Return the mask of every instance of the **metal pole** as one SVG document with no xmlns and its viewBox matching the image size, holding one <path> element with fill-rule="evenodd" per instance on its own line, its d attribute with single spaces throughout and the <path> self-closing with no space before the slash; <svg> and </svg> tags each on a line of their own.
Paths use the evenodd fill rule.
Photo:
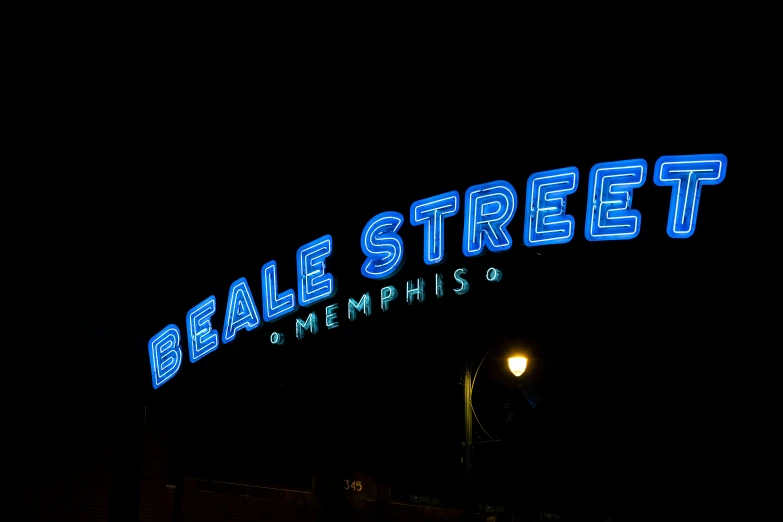
<svg viewBox="0 0 783 522">
<path fill-rule="evenodd" d="M 473 501 L 473 466 L 472 461 L 473 455 L 472 420 L 472 387 L 471 362 L 467 347 L 464 353 L 464 372 L 463 376 L 464 402 L 465 437 L 464 446 L 465 450 L 464 457 L 465 474 L 464 489 L 464 517 L 466 521 L 471 521 L 474 506 Z"/>
</svg>

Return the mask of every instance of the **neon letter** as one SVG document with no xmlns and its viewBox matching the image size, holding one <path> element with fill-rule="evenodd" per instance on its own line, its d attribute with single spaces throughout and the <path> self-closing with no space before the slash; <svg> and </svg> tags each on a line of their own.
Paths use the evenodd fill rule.
<svg viewBox="0 0 783 522">
<path fill-rule="evenodd" d="M 318 333 L 317 315 L 312 311 L 304 322 L 300 318 L 296 318 L 296 336 L 299 340 L 304 339 L 305 331 L 309 330 L 313 335 Z"/>
<path fill-rule="evenodd" d="M 417 278 L 417 285 L 414 289 L 412 282 L 414 281 L 407 281 L 406 286 L 406 300 L 409 305 L 413 303 L 414 298 L 418 300 L 419 302 L 423 302 L 425 298 L 424 291 L 424 278 Z"/>
<path fill-rule="evenodd" d="M 213 330 L 210 318 L 216 311 L 216 301 L 214 296 L 210 296 L 205 300 L 191 309 L 187 314 L 186 319 L 189 348 L 189 358 L 191 363 L 195 363 L 199 359 L 205 355 L 217 349 L 219 345 L 219 337 L 218 332 Z"/>
<path fill-rule="evenodd" d="M 362 296 L 357 303 L 353 298 L 349 298 L 348 305 L 348 316 L 350 321 L 354 321 L 356 318 L 357 312 L 361 311 L 366 316 L 370 316 L 371 312 L 371 298 L 369 292 Z"/>
<path fill-rule="evenodd" d="M 332 297 L 336 291 L 333 276 L 326 272 L 325 260 L 332 252 L 332 238 L 328 234 L 299 248 L 297 252 L 297 271 L 299 279 L 299 288 L 298 301 L 300 306 L 309 306 L 319 301 Z"/>
<path fill-rule="evenodd" d="M 270 341 L 271 343 L 276 345 L 280 345 L 284 344 L 284 335 L 280 333 L 276 332 L 273 332 L 270 336 Z"/>
<path fill-rule="evenodd" d="M 493 267 L 492 267 L 487 270 L 486 276 L 487 280 L 491 282 L 498 282 L 501 280 L 502 276 L 502 271 Z"/>
<path fill-rule="evenodd" d="M 361 234 L 361 247 L 363 252 L 367 257 L 361 268 L 361 274 L 370 279 L 385 279 L 396 274 L 403 265 L 404 257 L 404 247 L 402 239 L 397 233 L 404 221 L 403 216 L 396 212 L 384 212 L 377 215 L 366 224 Z"/>
<path fill-rule="evenodd" d="M 336 311 L 338 307 L 337 303 L 332 305 L 327 306 L 325 310 L 326 313 L 325 322 L 327 329 L 331 329 L 339 326 L 337 319 L 337 315 Z"/>
<path fill-rule="evenodd" d="M 262 285 L 262 298 L 263 304 L 262 308 L 263 320 L 266 322 L 272 322 L 288 314 L 295 312 L 298 308 L 295 291 L 290 289 L 278 294 L 278 285 L 277 266 L 276 261 L 273 260 L 266 263 L 261 269 Z"/>
<path fill-rule="evenodd" d="M 547 244 L 558 244 L 570 242 L 574 235 L 574 220 L 573 216 L 566 214 L 566 196 L 575 192 L 578 185 L 579 170 L 573 167 L 537 173 L 530 175 L 527 184 L 527 215 L 524 227 L 524 244 L 529 247 Z"/>
<path fill-rule="evenodd" d="M 233 340 L 239 330 L 244 329 L 250 331 L 263 324 L 262 322 L 252 295 L 248 286 L 247 280 L 243 277 L 235 281 L 230 288 L 228 301 L 224 323 L 224 328 L 222 334 L 223 343 L 225 344 Z"/>
<path fill-rule="evenodd" d="M 150 362 L 153 388 L 157 389 L 174 376 L 180 368 L 182 356 L 180 345 L 180 331 L 176 325 L 171 324 L 150 339 L 148 343 L 148 350 Z"/>
<path fill-rule="evenodd" d="M 694 234 L 695 229 L 701 189 L 703 185 L 717 185 L 725 179 L 727 160 L 726 156 L 722 154 L 707 154 L 703 155 L 673 156 L 663 156 L 656 161 L 654 183 L 659 186 L 672 186 L 672 193 L 667 228 L 668 235 L 673 238 L 687 238 Z"/>
<path fill-rule="evenodd" d="M 641 159 L 595 164 L 590 171 L 585 226 L 585 237 L 590 241 L 622 240 L 633 239 L 639 234 L 641 222 L 640 212 L 632 208 L 633 189 L 640 187 L 645 183 L 647 171 L 647 162 Z"/>
<path fill-rule="evenodd" d="M 460 288 L 453 290 L 458 295 L 463 295 L 469 290 L 470 286 L 466 279 L 460 277 L 464 274 L 467 273 L 467 269 L 462 268 L 455 270 L 454 275 L 455 280 L 460 283 Z"/>
<path fill-rule="evenodd" d="M 442 298 L 443 294 L 443 279 L 442 274 L 438 273 L 436 273 L 436 281 L 435 290 L 436 296 L 438 299 Z"/>
<path fill-rule="evenodd" d="M 388 310 L 389 306 L 389 301 L 396 299 L 398 295 L 397 289 L 393 286 L 389 286 L 381 288 L 381 307 L 384 312 Z"/>
<path fill-rule="evenodd" d="M 440 195 L 420 200 L 413 203 L 410 210 L 410 219 L 412 226 L 424 224 L 424 262 L 428 265 L 439 264 L 445 260 L 444 231 L 444 224 L 445 218 L 450 217 L 458 213 L 459 209 L 459 194 L 456 190 Z"/>
<path fill-rule="evenodd" d="M 514 216 L 517 206 L 517 195 L 513 186 L 504 181 L 497 181 L 470 187 L 465 193 L 466 209 L 464 220 L 463 251 L 464 256 L 475 256 L 483 254 L 485 245 L 491 252 L 498 252 L 508 250 L 512 245 L 512 239 L 506 229 L 508 224 Z M 485 236 L 487 240 L 486 245 L 484 241 Z"/>
</svg>

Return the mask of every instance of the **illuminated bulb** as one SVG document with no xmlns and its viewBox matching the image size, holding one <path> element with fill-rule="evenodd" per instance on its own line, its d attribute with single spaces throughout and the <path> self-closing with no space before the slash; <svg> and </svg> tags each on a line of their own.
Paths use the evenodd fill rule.
<svg viewBox="0 0 783 522">
<path fill-rule="evenodd" d="M 526 368 L 527 363 L 527 359 L 524 357 L 512 357 L 508 359 L 509 367 L 512 373 L 517 377 L 523 374 Z"/>
</svg>

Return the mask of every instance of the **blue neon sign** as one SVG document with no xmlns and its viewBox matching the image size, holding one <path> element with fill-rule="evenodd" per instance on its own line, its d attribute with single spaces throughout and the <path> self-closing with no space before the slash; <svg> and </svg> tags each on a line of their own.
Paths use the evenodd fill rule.
<svg viewBox="0 0 783 522">
<path fill-rule="evenodd" d="M 216 311 L 216 301 L 215 296 L 210 296 L 199 304 L 192 308 L 187 314 L 186 319 L 189 348 L 189 359 L 192 364 L 202 357 L 216 350 L 219 346 L 219 336 L 218 331 L 213 330 L 210 317 L 214 315 Z"/>
<path fill-rule="evenodd" d="M 293 313 L 298 310 L 298 305 L 295 292 L 292 288 L 278 294 L 277 262 L 273 260 L 266 263 L 261 269 L 262 279 L 262 300 L 263 304 L 262 308 L 263 320 L 266 322 L 272 322 L 286 315 Z"/>
<path fill-rule="evenodd" d="M 396 274 L 402 266 L 404 258 L 404 248 L 402 239 L 397 233 L 404 221 L 403 216 L 396 212 L 383 212 L 371 219 L 364 227 L 361 237 L 361 250 L 368 257 L 361 268 L 361 274 L 370 279 L 386 279 Z"/>
<path fill-rule="evenodd" d="M 663 156 L 656 161 L 654 182 L 657 186 L 672 186 L 672 194 L 667 229 L 668 235 L 673 238 L 687 238 L 692 236 L 695 230 L 700 197 L 702 187 L 706 185 L 716 185 L 725 180 L 727 160 L 726 156 L 722 154 L 707 154 L 703 155 L 677 156 Z"/>
<path fill-rule="evenodd" d="M 575 193 L 578 184 L 579 174 L 578 168 L 573 167 L 537 173 L 530 176 L 527 183 L 527 199 L 526 210 L 527 214 L 524 225 L 524 242 L 526 246 L 531 247 L 550 244 L 560 244 L 570 242 L 574 235 L 574 217 L 566 213 L 566 196 Z"/>
<path fill-rule="evenodd" d="M 589 178 L 587 214 L 585 221 L 585 237 L 590 241 L 625 240 L 634 238 L 639 234 L 641 223 L 641 216 L 639 211 L 631 208 L 634 189 L 642 186 L 646 181 L 647 163 L 642 159 L 597 164 L 591 169 Z"/>
<path fill-rule="evenodd" d="M 447 192 L 412 202 L 408 213 L 410 227 L 419 227 L 423 234 L 423 263 L 430 266 L 443 264 L 446 259 L 445 228 L 447 219 L 458 216 L 462 208 L 462 254 L 468 258 L 512 249 L 514 236 L 521 230 L 524 245 L 531 248 L 568 243 L 575 238 L 576 222 L 574 216 L 567 213 L 567 202 L 579 189 L 579 171 L 575 166 L 531 174 L 528 178 L 524 201 L 519 202 L 515 187 L 504 179 L 475 185 L 467 189 L 462 202 L 458 191 Z M 302 245 L 296 252 L 296 288 L 279 290 L 278 262 L 270 259 L 260 269 L 260 301 L 257 306 L 249 283 L 243 276 L 232 283 L 227 296 L 222 331 L 212 327 L 219 303 L 213 294 L 188 311 L 185 316 L 188 354 L 191 363 L 195 363 L 237 337 L 240 331 L 251 331 L 324 301 L 336 296 L 337 282 L 326 266 L 333 251 L 333 238 L 328 234 Z M 645 186 L 648 162 L 641 158 L 595 164 L 591 169 L 586 189 L 587 201 L 584 226 L 585 239 L 592 242 L 632 240 L 640 234 L 643 211 L 633 207 L 633 193 Z M 331 302 L 321 310 L 307 310 L 306 317 L 296 317 L 288 334 L 276 330 L 267 334 L 271 345 L 284 345 L 291 338 L 301 340 L 319 333 L 319 320 L 323 320 L 327 331 L 340 327 L 341 305 L 350 325 L 361 315 L 367 320 L 373 320 L 372 299 L 379 298 L 381 315 L 396 305 L 403 292 L 407 305 L 418 306 L 428 294 L 439 300 L 446 295 L 462 296 L 471 289 L 466 268 L 458 268 L 452 272 L 452 293 L 444 290 L 446 284 L 441 273 L 435 274 L 434 281 L 420 277 L 385 285 L 374 297 L 367 291 L 357 300 L 351 297 L 338 304 Z M 703 186 L 720 184 L 726 177 L 727 159 L 723 154 L 662 156 L 656 161 L 653 176 L 655 186 L 672 188 L 666 232 L 672 238 L 683 239 L 691 237 L 695 232 Z M 366 279 L 386 280 L 399 273 L 407 258 L 401 232 L 405 223 L 402 213 L 387 211 L 376 215 L 365 224 L 360 237 L 360 247 L 365 258 L 358 270 Z M 147 346 L 153 387 L 157 389 L 173 378 L 180 369 L 183 358 L 180 331 L 177 325 L 171 324 L 150 338 Z M 502 285 L 503 273 L 495 267 L 488 267 L 483 277 L 490 283 Z M 522 202 L 522 223 L 511 225 Z M 645 227 L 664 225 L 646 222 Z"/>
<path fill-rule="evenodd" d="M 299 293 L 298 298 L 300 306 L 310 306 L 315 303 L 331 297 L 336 292 L 333 276 L 326 272 L 325 260 L 332 252 L 332 239 L 330 235 L 326 235 L 300 247 L 297 252 L 297 273 L 299 277 Z"/>
<path fill-rule="evenodd" d="M 157 389 L 172 378 L 178 371 L 181 365 L 182 353 L 180 345 L 180 333 L 179 328 L 172 323 L 150 339 L 148 343 L 148 351 L 151 368 L 153 388 Z"/>
<path fill-rule="evenodd" d="M 428 265 L 436 265 L 445 261 L 445 246 L 443 236 L 445 219 L 457 214 L 459 210 L 459 194 L 456 190 L 447 193 L 417 201 L 411 205 L 410 214 L 411 225 L 424 225 L 424 262 Z"/>
<path fill-rule="evenodd" d="M 226 310 L 222 339 L 224 344 L 234 340 L 238 332 L 243 329 L 250 331 L 260 326 L 261 320 L 253 297 L 246 279 L 243 277 L 232 283 L 229 290 L 228 303 Z"/>
<path fill-rule="evenodd" d="M 483 254 L 485 247 L 492 252 L 500 252 L 510 249 L 512 245 L 512 236 L 507 230 L 507 226 L 514 217 L 517 207 L 517 195 L 513 186 L 505 181 L 497 181 L 470 187 L 465 193 L 466 205 L 466 213 L 464 221 L 463 248 L 463 253 L 467 258 Z"/>
</svg>

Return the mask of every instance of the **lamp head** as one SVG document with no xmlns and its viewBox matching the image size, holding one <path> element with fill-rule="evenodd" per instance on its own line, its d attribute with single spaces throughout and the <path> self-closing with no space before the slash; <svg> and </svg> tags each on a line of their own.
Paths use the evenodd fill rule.
<svg viewBox="0 0 783 522">
<path fill-rule="evenodd" d="M 526 368 L 527 364 L 527 358 L 520 356 L 513 356 L 508 358 L 508 362 L 511 372 L 517 377 L 521 376 L 524 372 Z"/>
</svg>

